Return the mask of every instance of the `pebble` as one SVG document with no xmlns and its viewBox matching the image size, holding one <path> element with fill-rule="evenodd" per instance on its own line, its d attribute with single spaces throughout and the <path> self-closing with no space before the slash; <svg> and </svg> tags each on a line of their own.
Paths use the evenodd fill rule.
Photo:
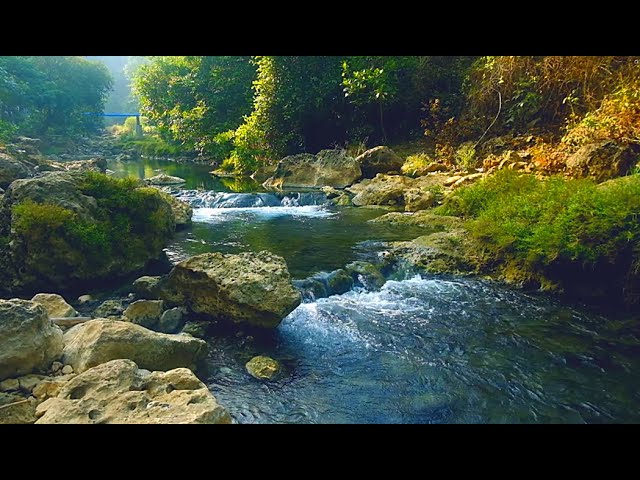
<svg viewBox="0 0 640 480">
<path fill-rule="evenodd" d="M 77 300 L 79 304 L 85 304 L 90 302 L 93 301 L 93 297 L 90 295 L 83 295 L 79 297 L 78 298 Z"/>
<path fill-rule="evenodd" d="M 62 369 L 62 373 L 65 375 L 70 374 L 74 372 L 73 367 L 70 365 L 65 365 Z"/>
<path fill-rule="evenodd" d="M 219 370 L 221 374 L 226 375 L 228 375 L 232 373 L 232 372 L 231 368 L 227 367 L 221 367 Z"/>
</svg>

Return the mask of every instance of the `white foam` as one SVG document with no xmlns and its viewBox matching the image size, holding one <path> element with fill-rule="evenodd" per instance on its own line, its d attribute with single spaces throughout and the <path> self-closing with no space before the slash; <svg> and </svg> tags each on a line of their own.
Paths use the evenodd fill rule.
<svg viewBox="0 0 640 480">
<path fill-rule="evenodd" d="M 207 223 L 218 223 L 224 221 L 235 219 L 240 216 L 245 217 L 249 215 L 258 219 L 267 219 L 285 216 L 296 217 L 321 218 L 328 218 L 336 215 L 336 213 L 327 210 L 321 206 L 309 205 L 310 206 L 292 207 L 252 207 L 230 208 L 194 208 L 192 219 L 194 222 Z"/>
</svg>

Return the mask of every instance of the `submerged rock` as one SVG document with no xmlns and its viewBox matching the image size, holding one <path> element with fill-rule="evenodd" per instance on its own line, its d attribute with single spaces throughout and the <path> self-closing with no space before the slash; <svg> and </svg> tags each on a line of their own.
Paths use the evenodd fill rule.
<svg viewBox="0 0 640 480">
<path fill-rule="evenodd" d="M 234 323 L 247 323 L 254 326 L 274 329 L 301 301 L 300 293 L 292 286 L 290 276 L 284 259 L 265 251 L 257 253 L 226 254 L 216 253 L 207 253 L 195 256 L 177 264 L 169 274 L 163 286 L 162 297 L 169 305 L 183 305 L 193 312 L 204 315 L 214 320 L 230 321 Z"/>
<path fill-rule="evenodd" d="M 304 153 L 283 158 L 279 163 L 273 176 L 263 183 L 265 187 L 317 187 L 330 186 L 338 188 L 344 188 L 361 178 L 362 172 L 358 162 L 341 150 L 323 150 L 316 155 Z"/>
<path fill-rule="evenodd" d="M 405 161 L 388 147 L 384 146 L 378 146 L 368 150 L 356 158 L 361 168 L 363 178 L 373 178 L 379 173 L 387 173 L 393 171 L 399 172 Z"/>
<path fill-rule="evenodd" d="M 280 370 L 280 364 L 275 360 L 266 356 L 255 356 L 245 366 L 248 373 L 258 380 L 271 380 Z"/>
<path fill-rule="evenodd" d="M 173 369 L 167 372 L 151 372 L 140 369 L 132 360 L 118 359 L 92 368 L 74 378 L 62 387 L 58 395 L 43 402 L 37 408 L 38 424 L 207 424 L 219 424 L 232 423 L 228 410 L 218 404 L 215 398 L 204 384 L 190 371 L 184 368 Z"/>
<path fill-rule="evenodd" d="M 126 358 L 135 361 L 140 367 L 152 370 L 167 370 L 180 367 L 195 369 L 198 363 L 204 359 L 208 348 L 206 342 L 187 335 L 171 335 L 154 332 L 133 323 L 102 319 L 95 319 L 72 328 L 64 334 L 63 362 L 72 366 L 75 372 L 80 373 L 94 366 L 119 358 Z"/>
<path fill-rule="evenodd" d="M 62 296 L 56 294 L 38 293 L 30 300 L 41 305 L 47 310 L 49 317 L 56 318 L 61 318 L 74 317 L 78 316 L 78 312 L 70 305 L 65 300 Z"/>
<path fill-rule="evenodd" d="M 0 380 L 30 373 L 35 370 L 48 368 L 53 361 L 59 358 L 63 348 L 63 335 L 61 329 L 52 323 L 46 310 L 43 306 L 33 302 L 16 299 L 10 300 L 0 300 Z"/>
<path fill-rule="evenodd" d="M 379 289 L 385 284 L 386 280 L 384 276 L 376 266 L 371 263 L 362 261 L 356 261 L 346 265 L 344 270 L 349 274 L 350 274 L 354 281 L 370 289 Z"/>
</svg>

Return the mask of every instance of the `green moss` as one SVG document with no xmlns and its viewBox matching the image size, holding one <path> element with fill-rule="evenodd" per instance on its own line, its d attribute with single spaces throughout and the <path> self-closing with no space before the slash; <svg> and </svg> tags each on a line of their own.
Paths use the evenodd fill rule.
<svg viewBox="0 0 640 480">
<path fill-rule="evenodd" d="M 34 202 L 28 199 L 12 207 L 12 228 L 25 250 L 25 257 L 29 270 L 46 277 L 65 275 L 78 278 L 97 277 L 111 273 L 120 274 L 143 266 L 149 258 L 159 253 L 174 229 L 170 208 L 154 188 L 137 188 L 137 182 L 127 179 L 114 179 L 101 174 L 90 172 L 80 178 L 79 185 L 81 192 L 96 199 L 97 208 L 93 217 L 89 218 L 82 217 L 73 211 L 57 205 Z"/>
</svg>

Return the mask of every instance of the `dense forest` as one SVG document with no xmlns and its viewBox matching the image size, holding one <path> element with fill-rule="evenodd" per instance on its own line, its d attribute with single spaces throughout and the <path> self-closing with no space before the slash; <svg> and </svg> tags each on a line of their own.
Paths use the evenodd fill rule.
<svg viewBox="0 0 640 480">
<path fill-rule="evenodd" d="M 609 423 L 638 421 L 640 355 L 640 56 L 0 56 L 0 343 L 0 423 Z"/>
</svg>

